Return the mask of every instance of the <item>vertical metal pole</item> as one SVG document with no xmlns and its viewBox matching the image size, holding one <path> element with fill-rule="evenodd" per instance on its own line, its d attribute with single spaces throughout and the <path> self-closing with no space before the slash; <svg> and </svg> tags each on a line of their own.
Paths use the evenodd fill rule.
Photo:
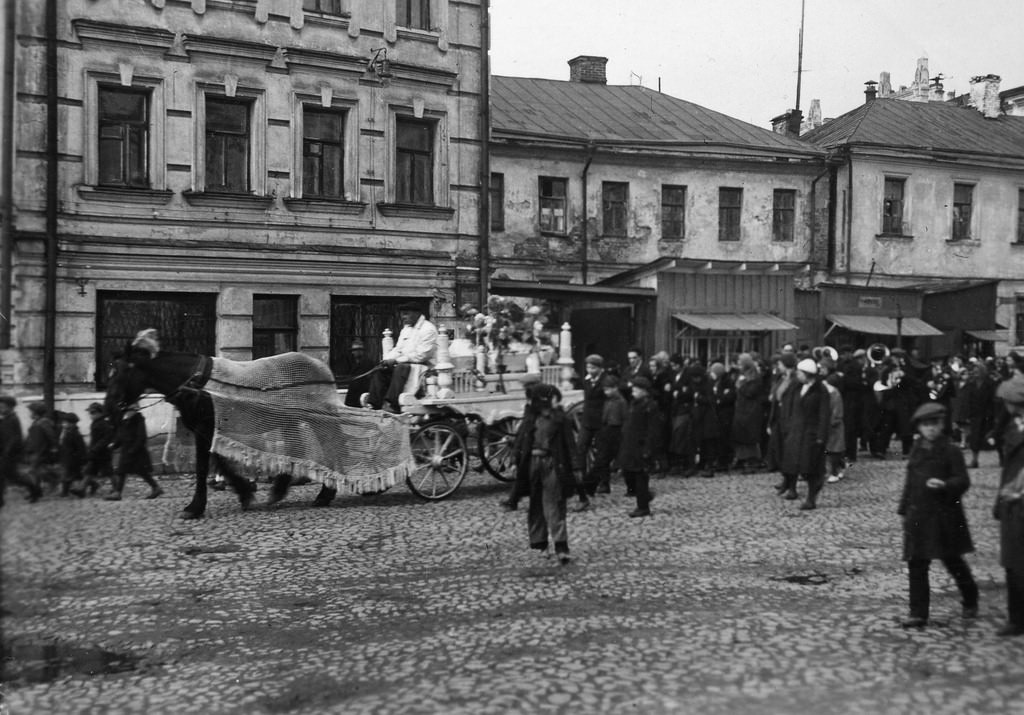
<svg viewBox="0 0 1024 715">
<path fill-rule="evenodd" d="M 0 208 L 0 349 L 9 349 L 11 345 L 14 231 L 13 210 L 14 137 L 15 75 L 16 0 L 7 0 L 4 4 L 4 44 L 2 86 L 0 93 L 3 97 L 2 116 L 3 135 L 0 139 L 0 195 L 4 204 Z"/>
<path fill-rule="evenodd" d="M 479 115 L 480 153 L 480 177 L 481 189 L 479 219 L 479 277 L 480 307 L 485 306 L 488 299 L 490 266 L 489 244 L 490 224 L 490 189 L 491 177 L 489 144 L 490 140 L 490 72 L 489 51 L 490 47 L 489 18 L 490 0 L 484 0 L 481 4 L 480 33 L 480 111 Z"/>
<path fill-rule="evenodd" d="M 46 39 L 45 58 L 47 123 L 46 128 L 46 186 L 45 253 L 44 360 L 43 378 L 44 382 L 44 400 L 48 406 L 53 407 L 55 389 L 56 311 L 57 236 L 58 158 L 58 85 L 57 0 L 47 0 L 45 16 L 45 33 Z"/>
<path fill-rule="evenodd" d="M 798 44 L 798 65 L 795 109 L 798 113 L 800 111 L 801 97 L 802 62 L 805 6 L 805 0 L 801 0 L 801 19 Z"/>
</svg>

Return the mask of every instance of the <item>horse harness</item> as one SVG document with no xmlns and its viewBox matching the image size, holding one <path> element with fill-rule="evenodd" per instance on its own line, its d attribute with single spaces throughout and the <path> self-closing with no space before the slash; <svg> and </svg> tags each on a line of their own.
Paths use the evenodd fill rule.
<svg viewBox="0 0 1024 715">
<path fill-rule="evenodd" d="M 197 355 L 196 363 L 190 376 L 177 388 L 170 394 L 166 396 L 167 401 L 173 403 L 185 399 L 195 399 L 202 390 L 210 377 L 213 364 L 212 358 L 204 355 Z"/>
</svg>

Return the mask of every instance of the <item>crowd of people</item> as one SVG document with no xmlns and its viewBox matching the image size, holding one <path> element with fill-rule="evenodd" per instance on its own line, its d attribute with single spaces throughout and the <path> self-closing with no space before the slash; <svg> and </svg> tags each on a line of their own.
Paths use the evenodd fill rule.
<svg viewBox="0 0 1024 715">
<path fill-rule="evenodd" d="M 82 498 L 95 495 L 105 480 L 109 480 L 109 489 L 102 498 L 119 502 L 128 475 L 136 474 L 151 488 L 147 498 L 154 499 L 164 491 L 153 476 L 145 421 L 136 405 L 126 409 L 116 427 L 109 420 L 102 405 L 96 401 L 87 408 L 90 419 L 88 444 L 79 429 L 79 418 L 75 413 L 50 410 L 41 400 L 27 404 L 31 422 L 25 431 L 15 410 L 18 401 L 11 395 L 0 395 L 0 507 L 3 503 L 7 486 L 22 486 L 29 502 L 35 503 L 47 492 L 61 496 Z"/>
</svg>

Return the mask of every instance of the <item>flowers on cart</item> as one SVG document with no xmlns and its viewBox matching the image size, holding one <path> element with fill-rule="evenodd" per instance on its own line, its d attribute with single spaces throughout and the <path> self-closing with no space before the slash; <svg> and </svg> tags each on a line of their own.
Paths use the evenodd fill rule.
<svg viewBox="0 0 1024 715">
<path fill-rule="evenodd" d="M 469 304 L 463 305 L 459 313 L 466 321 L 466 335 L 475 345 L 483 346 L 492 358 L 489 363 L 519 363 L 514 356 L 525 356 L 531 353 L 537 353 L 541 364 L 546 364 L 553 359 L 555 351 L 552 346 L 551 333 L 547 326 L 549 317 L 547 307 L 541 304 L 530 305 L 525 307 L 512 298 L 491 295 L 483 311 Z"/>
</svg>

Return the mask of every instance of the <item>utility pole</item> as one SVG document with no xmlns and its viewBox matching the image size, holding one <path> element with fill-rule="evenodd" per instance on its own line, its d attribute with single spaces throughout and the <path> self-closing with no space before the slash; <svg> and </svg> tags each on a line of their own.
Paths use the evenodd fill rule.
<svg viewBox="0 0 1024 715">
<path fill-rule="evenodd" d="M 801 0 L 801 18 L 798 45 L 798 65 L 797 76 L 796 99 L 794 108 L 798 113 L 800 112 L 801 98 L 802 65 L 803 47 L 804 24 L 805 10 L 805 0 Z"/>
</svg>

